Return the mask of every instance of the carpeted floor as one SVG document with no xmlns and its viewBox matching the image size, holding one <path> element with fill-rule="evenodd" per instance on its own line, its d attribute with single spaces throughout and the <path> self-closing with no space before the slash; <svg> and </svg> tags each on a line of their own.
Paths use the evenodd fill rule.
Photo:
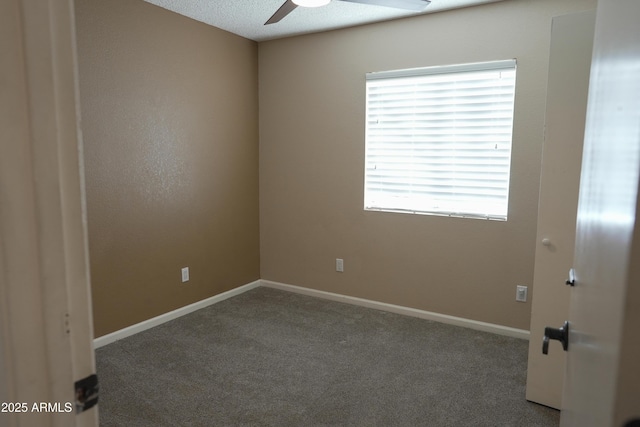
<svg viewBox="0 0 640 427">
<path fill-rule="evenodd" d="M 100 383 L 100 425 L 104 427 L 169 426 L 537 426 L 558 426 L 560 412 L 525 401 L 527 341 L 261 287 L 99 349 L 96 353 Z"/>
</svg>

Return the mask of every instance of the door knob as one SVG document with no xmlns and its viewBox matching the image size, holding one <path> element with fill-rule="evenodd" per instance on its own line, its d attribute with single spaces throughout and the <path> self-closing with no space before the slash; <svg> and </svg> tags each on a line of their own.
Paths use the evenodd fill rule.
<svg viewBox="0 0 640 427">
<path fill-rule="evenodd" d="M 563 326 L 560 328 L 546 327 L 545 330 L 543 340 L 543 346 L 542 351 L 544 355 L 548 354 L 549 341 L 553 339 L 561 342 L 563 347 L 564 351 L 568 351 L 569 327 L 569 322 L 565 321 Z"/>
</svg>

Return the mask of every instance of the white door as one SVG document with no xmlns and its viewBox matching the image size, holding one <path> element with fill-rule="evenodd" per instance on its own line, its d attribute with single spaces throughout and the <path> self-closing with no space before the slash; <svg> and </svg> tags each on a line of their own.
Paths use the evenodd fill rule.
<svg viewBox="0 0 640 427">
<path fill-rule="evenodd" d="M 640 2 L 636 0 L 598 0 L 597 14 L 579 201 L 575 262 L 576 284 L 571 294 L 569 343 L 561 422 L 561 426 L 624 426 L 628 421 L 640 418 L 640 220 L 638 192 L 640 168 Z"/>
<path fill-rule="evenodd" d="M 564 284 L 573 263 L 576 220 L 584 130 L 595 19 L 595 11 L 554 17 L 552 21 L 545 127 L 539 203 L 537 240 L 532 301 L 531 330 L 528 361 L 526 398 L 531 401 L 560 409 L 562 396 L 566 353 L 552 344 L 548 355 L 543 355 L 541 350 L 544 328 L 550 325 L 558 327 L 568 318 L 569 308 L 570 288 Z"/>
<path fill-rule="evenodd" d="M 97 408 L 79 411 L 85 398 L 77 394 L 76 382 L 95 373 L 92 339 L 92 329 L 82 177 L 78 111 L 73 4 L 71 0 L 42 1 L 20 0 L 2 0 L 0 5 L 0 399 L 5 403 L 0 414 L 0 426 L 97 426 Z"/>
</svg>

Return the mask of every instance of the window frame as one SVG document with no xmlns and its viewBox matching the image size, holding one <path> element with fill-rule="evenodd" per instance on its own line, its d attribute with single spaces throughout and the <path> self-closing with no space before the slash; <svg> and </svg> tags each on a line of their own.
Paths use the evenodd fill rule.
<svg viewBox="0 0 640 427">
<path fill-rule="evenodd" d="M 378 211 L 456 217 L 504 221 L 508 220 L 509 195 L 511 187 L 511 161 L 513 145 L 513 135 L 515 112 L 515 101 L 517 70 L 517 59 L 506 60 L 406 69 L 366 73 L 365 132 L 364 209 L 368 211 Z M 481 203 L 477 201 L 451 201 L 449 205 L 455 208 L 433 209 L 417 208 L 410 202 L 401 207 L 402 200 L 423 199 L 432 204 L 438 198 L 429 198 L 426 194 L 436 194 L 436 191 L 414 191 L 419 196 L 400 197 L 392 204 L 381 202 L 371 204 L 369 189 L 371 185 L 371 156 L 371 132 L 372 124 L 370 108 L 372 104 L 371 99 L 370 82 L 383 81 L 396 81 L 400 79 L 422 78 L 444 76 L 448 74 L 453 74 L 471 76 L 466 73 L 482 73 L 499 71 L 502 80 L 502 72 L 513 73 L 512 78 L 505 79 L 513 82 L 509 87 L 510 93 L 505 96 L 510 98 L 510 116 L 502 121 L 508 124 L 507 128 L 503 123 L 502 136 L 507 135 L 503 130 L 508 128 L 508 156 L 502 155 L 503 163 L 506 158 L 506 166 L 502 165 L 503 170 L 500 172 L 504 189 L 499 198 L 500 214 L 495 209 L 482 212 L 482 209 L 456 208 L 455 206 L 471 205 Z M 407 187 L 407 191 L 413 195 L 411 184 L 405 182 L 397 185 Z M 454 147 L 458 142 L 452 141 L 442 147 Z M 488 153 L 489 149 L 481 149 L 477 152 L 483 151 Z M 500 145 L 500 149 L 505 152 L 505 146 Z M 422 169 L 422 171 L 432 172 L 432 169 Z M 385 190 L 380 190 L 378 194 L 384 194 Z M 454 188 L 464 188 L 461 186 L 450 186 Z M 388 190 L 389 195 L 396 190 Z M 455 106 L 455 102 L 447 105 Z M 499 145 L 496 141 L 496 151 Z M 415 166 L 411 171 L 416 172 Z M 422 83 L 427 87 L 428 83 Z M 431 144 L 426 141 L 425 145 Z"/>
</svg>

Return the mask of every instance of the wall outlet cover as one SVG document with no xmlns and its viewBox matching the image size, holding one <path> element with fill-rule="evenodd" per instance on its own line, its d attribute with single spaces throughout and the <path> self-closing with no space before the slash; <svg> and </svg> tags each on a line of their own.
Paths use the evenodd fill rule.
<svg viewBox="0 0 640 427">
<path fill-rule="evenodd" d="M 528 287 L 523 285 L 519 285 L 517 286 L 516 295 L 516 301 L 522 302 L 526 302 L 527 300 Z"/>
</svg>

